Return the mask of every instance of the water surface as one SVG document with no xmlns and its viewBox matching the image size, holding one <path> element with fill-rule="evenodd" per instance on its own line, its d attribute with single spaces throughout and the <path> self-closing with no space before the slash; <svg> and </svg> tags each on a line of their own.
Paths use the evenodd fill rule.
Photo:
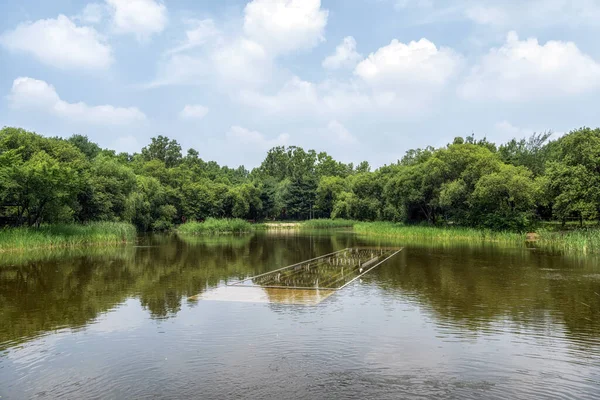
<svg viewBox="0 0 600 400">
<path fill-rule="evenodd" d="M 481 246 L 406 243 L 364 239 L 345 233 L 290 233 L 180 240 L 174 236 L 144 237 L 137 246 L 20 256 L 0 255 L 0 397 L 4 399 L 41 398 L 57 399 L 188 398 L 218 399 L 229 398 L 392 398 L 569 398 L 600 398 L 600 261 L 595 258 L 543 253 L 534 249 Z M 342 249 L 359 246 L 403 246 L 405 250 L 341 290 L 312 306 L 272 302 L 198 300 L 228 283 Z"/>
</svg>

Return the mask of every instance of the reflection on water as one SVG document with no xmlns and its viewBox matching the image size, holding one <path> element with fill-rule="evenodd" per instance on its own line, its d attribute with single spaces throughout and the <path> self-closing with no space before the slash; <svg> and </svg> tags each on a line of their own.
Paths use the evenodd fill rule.
<svg viewBox="0 0 600 400">
<path fill-rule="evenodd" d="M 295 289 L 252 286 L 236 286 L 221 286 L 192 297 L 188 300 L 195 301 L 201 300 L 208 301 L 228 301 L 239 302 L 262 303 L 291 304 L 298 305 L 315 305 L 326 299 L 336 292 L 332 290 Z"/>
<path fill-rule="evenodd" d="M 462 246 L 369 240 L 346 234 L 286 234 L 263 233 L 251 236 L 179 239 L 174 236 L 148 236 L 138 246 L 22 256 L 0 255 L 0 397 L 4 398 L 199 398 L 404 398 L 599 398 L 600 390 L 600 263 L 598 259 L 545 254 L 534 249 Z M 225 284 L 345 248 L 358 246 L 405 246 L 405 250 L 339 292 L 312 307 L 272 303 L 273 298 L 293 303 L 293 295 L 261 289 L 265 302 L 198 301 L 191 296 L 209 296 L 215 288 L 228 289 Z"/>
<path fill-rule="evenodd" d="M 251 277 L 228 284 L 234 286 L 256 286 L 264 288 L 293 289 L 323 289 L 336 290 L 342 288 L 381 264 L 403 249 L 370 248 L 360 247 L 362 248 L 349 248 L 308 260 L 292 265 L 276 269 L 272 271 Z"/>
</svg>

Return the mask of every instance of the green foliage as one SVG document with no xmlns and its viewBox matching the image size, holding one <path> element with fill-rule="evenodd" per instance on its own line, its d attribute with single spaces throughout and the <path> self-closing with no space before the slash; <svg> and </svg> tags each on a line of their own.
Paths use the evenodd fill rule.
<svg viewBox="0 0 600 400">
<path fill-rule="evenodd" d="M 536 244 L 541 247 L 570 253 L 575 252 L 580 252 L 584 254 L 600 254 L 600 229 L 596 228 L 587 228 L 564 232 L 559 232 L 543 231 L 539 232 L 539 238 Z"/>
<path fill-rule="evenodd" d="M 452 241 L 465 241 L 480 242 L 484 241 L 516 243 L 523 243 L 526 237 L 522 234 L 505 231 L 496 231 L 492 230 L 458 227 L 447 227 L 443 228 L 426 226 L 407 225 L 389 222 L 363 222 L 354 224 L 354 231 L 361 234 L 383 236 L 410 239 L 417 239 L 441 241 L 451 240 Z"/>
<path fill-rule="evenodd" d="M 308 229 L 323 229 L 346 228 L 350 228 L 354 226 L 357 222 L 352 220 L 338 219 L 312 219 L 314 220 L 309 220 L 302 223 L 301 228 Z"/>
<path fill-rule="evenodd" d="M 178 227 L 177 232 L 183 234 L 193 235 L 204 234 L 225 234 L 250 232 L 254 229 L 251 224 L 244 220 L 236 218 L 228 219 L 221 219 L 209 218 L 203 222 L 188 222 L 183 224 Z"/>
<path fill-rule="evenodd" d="M 152 138 L 150 144 L 142 149 L 142 155 L 146 161 L 155 160 L 163 162 L 166 167 L 174 167 L 182 160 L 181 147 L 175 140 L 169 140 L 169 137 L 160 136 Z"/>
<path fill-rule="evenodd" d="M 129 154 L 100 149 L 85 136 L 75 135 L 68 139 L 49 138 L 17 128 L 5 128 L 0 131 L 0 224 L 38 226 L 43 224 L 99 221 L 130 222 L 140 230 L 168 230 L 183 222 L 213 219 L 268 220 L 302 220 L 328 218 L 364 221 L 387 221 L 436 226 L 452 226 L 521 232 L 532 229 L 540 222 L 554 218 L 564 223 L 576 219 L 581 226 L 600 219 L 600 129 L 580 128 L 554 141 L 549 141 L 550 133 L 535 134 L 528 139 L 514 140 L 499 146 L 474 136 L 458 137 L 445 147 L 410 150 L 396 163 L 373 170 L 367 161 L 356 165 L 339 162 L 328 154 L 295 146 L 271 148 L 259 167 L 250 172 L 242 166 L 231 168 L 201 159 L 198 151 L 190 148 L 184 157 L 178 142 L 165 136 L 155 137 L 140 153 Z"/>
<path fill-rule="evenodd" d="M 65 224 L 43 225 L 37 228 L 31 227 L 7 228 L 0 230 L 0 252 L 9 251 L 29 251 L 37 249 L 53 248 L 58 247 L 62 248 L 89 245 L 107 245 L 135 241 L 136 231 L 135 227 L 127 223 L 100 222 L 85 224 Z"/>
</svg>

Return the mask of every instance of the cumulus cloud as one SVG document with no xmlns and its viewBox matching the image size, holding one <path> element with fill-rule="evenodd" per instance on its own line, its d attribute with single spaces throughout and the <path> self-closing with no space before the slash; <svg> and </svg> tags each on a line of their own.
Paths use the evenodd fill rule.
<svg viewBox="0 0 600 400">
<path fill-rule="evenodd" d="M 146 116 L 138 108 L 132 107 L 127 108 L 117 107 L 110 105 L 90 106 L 82 102 L 74 103 L 69 103 L 61 99 L 53 86 L 42 80 L 38 80 L 27 77 L 20 77 L 14 80 L 10 95 L 8 96 L 11 107 L 18 109 L 27 109 L 44 112 L 72 121 L 95 124 L 113 125 L 128 124 L 140 121 L 145 120 Z"/>
<path fill-rule="evenodd" d="M 205 117 L 208 113 L 209 109 L 207 107 L 200 105 L 186 105 L 183 110 L 179 114 L 180 118 L 187 119 L 201 119 Z"/>
<path fill-rule="evenodd" d="M 153 0 L 105 0 L 109 7 L 112 17 L 112 21 L 115 32 L 125 34 L 134 34 L 139 40 L 146 39 L 152 35 L 163 31 L 166 26 L 168 19 L 166 6 L 160 2 Z"/>
<path fill-rule="evenodd" d="M 520 40 L 515 32 L 510 32 L 503 47 L 491 49 L 472 69 L 458 91 L 461 96 L 468 99 L 495 99 L 505 101 L 523 101 L 536 98 L 544 98 L 579 94 L 598 88 L 600 84 L 600 64 L 589 56 L 581 52 L 574 42 L 550 41 L 542 45 L 534 38 Z"/>
<path fill-rule="evenodd" d="M 341 44 L 337 46 L 334 53 L 323 60 L 322 65 L 324 68 L 333 70 L 346 67 L 350 68 L 355 66 L 362 57 L 356 50 L 356 40 L 351 36 L 349 36 L 344 38 Z"/>
<path fill-rule="evenodd" d="M 265 135 L 257 131 L 253 131 L 240 126 L 232 126 L 226 134 L 227 140 L 238 145 L 250 146 L 255 149 L 260 150 L 265 150 L 275 146 L 287 145 L 290 137 L 289 135 L 285 133 L 281 134 L 275 138 L 271 139 L 266 138 Z"/>
<path fill-rule="evenodd" d="M 288 52 L 309 48 L 323 40 L 323 31 L 327 21 L 328 12 L 321 9 L 320 0 L 253 0 L 247 4 L 244 10 L 243 25 L 241 32 L 226 32 L 218 27 L 212 19 L 187 21 L 193 26 L 186 31 L 186 38 L 182 43 L 167 52 L 167 58 L 162 64 L 157 79 L 153 82 L 144 86 L 151 87 L 172 84 L 192 84 L 215 83 L 227 88 L 257 86 L 265 83 L 272 75 L 277 57 Z"/>
<path fill-rule="evenodd" d="M 295 77 L 289 80 L 276 93 L 268 94 L 257 91 L 243 91 L 236 99 L 247 105 L 260 109 L 270 114 L 310 114 L 336 118 L 342 115 L 351 113 L 392 112 L 399 117 L 418 114 L 426 110 L 437 94 L 456 76 L 463 66 L 463 58 L 451 49 L 439 48 L 425 38 L 419 41 L 406 44 L 394 40 L 388 45 L 380 48 L 358 64 L 354 70 L 355 79 L 343 81 L 330 80 L 319 83 L 314 83 Z"/>
<path fill-rule="evenodd" d="M 278 53 L 285 53 L 290 51 L 312 47 L 324 40 L 323 32 L 327 23 L 328 11 L 321 9 L 321 0 L 253 0 L 245 6 L 244 31 L 247 37 L 259 43 L 270 51 Z"/>
<path fill-rule="evenodd" d="M 421 85 L 442 86 L 459 71 L 462 64 L 462 57 L 451 49 L 447 48 L 440 48 L 425 38 L 405 44 L 395 39 L 388 45 L 380 48 L 358 64 L 354 72 L 358 76 L 370 84 L 387 86 L 392 85 L 410 86 Z"/>
<path fill-rule="evenodd" d="M 46 19 L 19 24 L 14 30 L 6 32 L 0 36 L 0 43 L 6 48 L 12 51 L 28 53 L 44 63 L 62 69 L 73 69 L 80 68 L 92 70 L 99 70 L 108 68 L 113 62 L 112 50 L 103 37 L 93 28 L 77 26 L 72 20 L 62 14 L 55 19 Z"/>
</svg>

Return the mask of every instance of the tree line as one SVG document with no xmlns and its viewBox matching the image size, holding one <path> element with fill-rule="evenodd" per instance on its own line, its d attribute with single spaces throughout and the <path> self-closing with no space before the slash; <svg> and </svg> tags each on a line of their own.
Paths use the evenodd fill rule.
<svg viewBox="0 0 600 400">
<path fill-rule="evenodd" d="M 456 225 L 519 231 L 530 229 L 540 221 L 577 219 L 580 223 L 600 219 L 600 129 L 580 128 L 552 141 L 550 133 L 533 134 L 529 139 L 514 140 L 499 145 L 471 136 L 455 138 L 452 143 L 440 148 L 427 147 L 408 151 L 400 160 L 372 171 L 369 163 L 364 161 L 357 165 L 341 163 L 326 153 L 293 146 L 271 148 L 260 166 L 250 171 L 242 166 L 235 169 L 202 159 L 196 150 L 190 148 L 184 156 L 178 142 L 162 135 L 155 138 L 138 153 L 129 154 L 101 148 L 83 135 L 74 135 L 67 139 L 44 136 L 18 128 L 7 127 L 0 130 L 0 222 L 4 225 L 38 226 L 43 223 L 103 221 L 125 221 L 133 223 L 141 230 L 165 230 L 185 221 L 235 217 L 250 220 L 329 218 L 344 218 L 367 221 L 380 220 L 438 225 Z"/>
</svg>

